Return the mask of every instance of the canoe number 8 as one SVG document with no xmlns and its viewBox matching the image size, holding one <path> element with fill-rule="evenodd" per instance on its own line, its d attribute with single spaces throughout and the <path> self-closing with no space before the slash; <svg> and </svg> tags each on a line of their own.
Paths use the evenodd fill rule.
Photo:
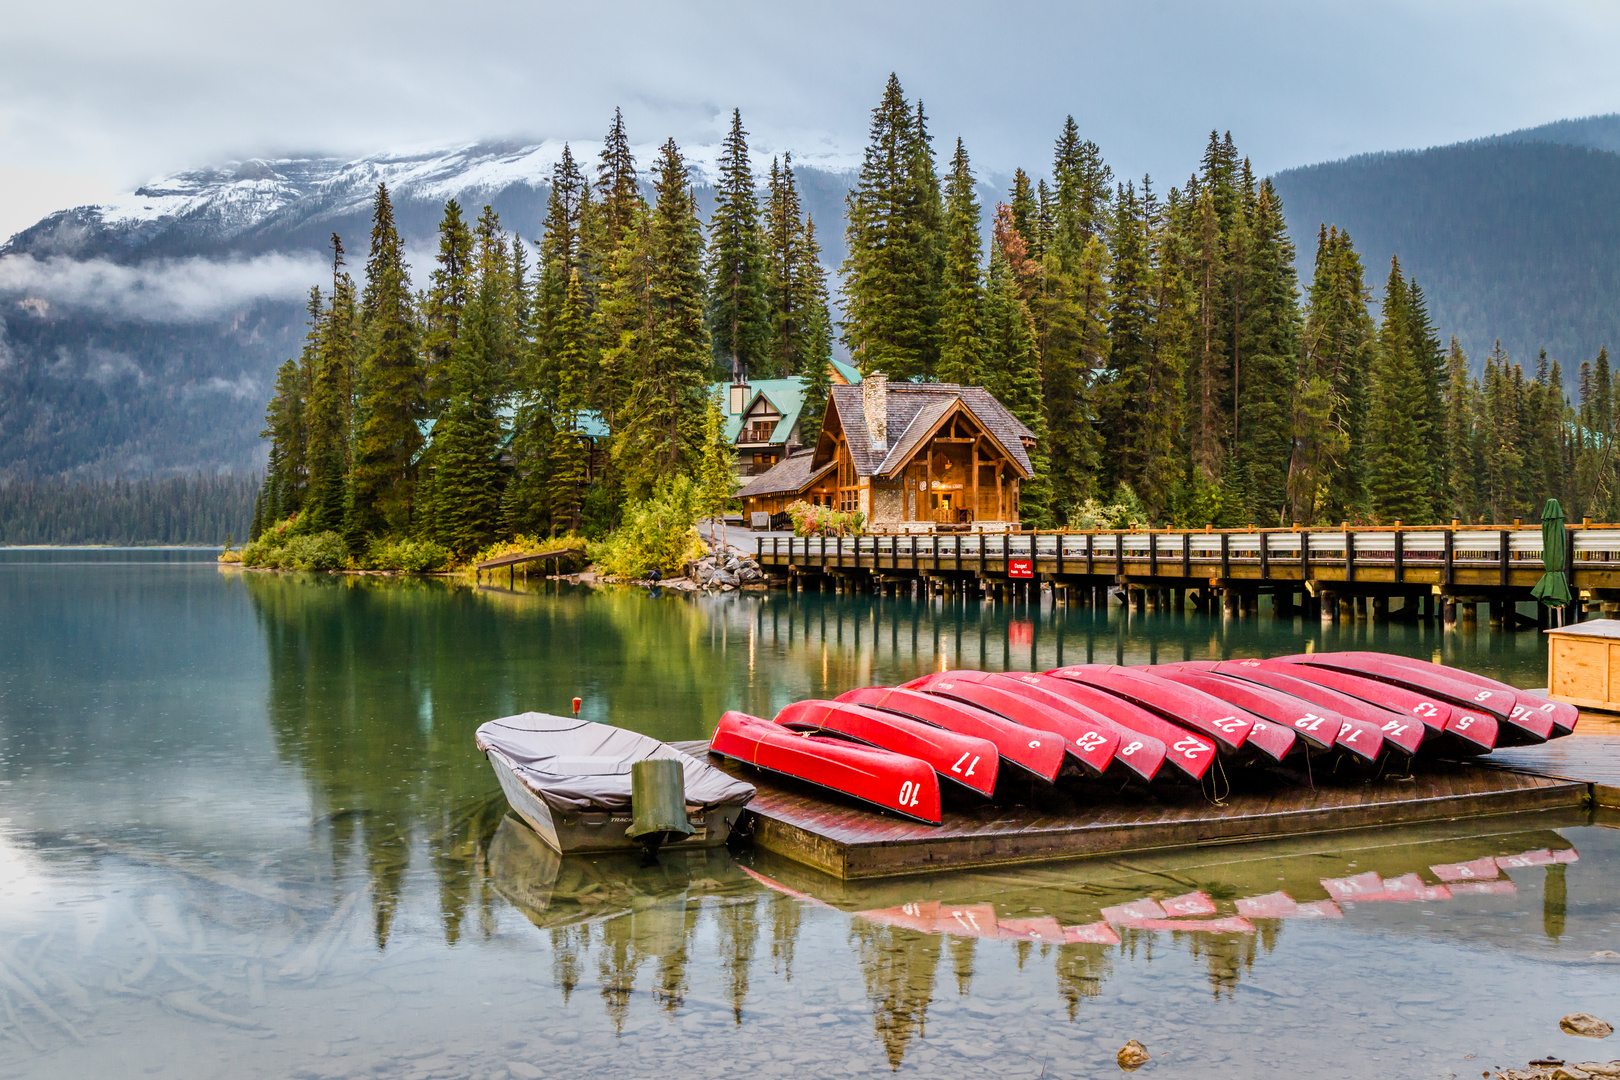
<svg viewBox="0 0 1620 1080">
<path fill-rule="evenodd" d="M 904 781 L 900 789 L 898 805 L 902 807 L 914 807 L 918 805 L 920 793 L 920 785 L 911 781 Z"/>
<path fill-rule="evenodd" d="M 981 761 L 980 757 L 967 752 L 953 765 L 951 771 L 966 777 L 972 776 L 977 765 Z M 964 763 L 968 763 L 964 772 L 962 767 Z M 971 756 L 971 762 L 968 761 Z"/>
</svg>

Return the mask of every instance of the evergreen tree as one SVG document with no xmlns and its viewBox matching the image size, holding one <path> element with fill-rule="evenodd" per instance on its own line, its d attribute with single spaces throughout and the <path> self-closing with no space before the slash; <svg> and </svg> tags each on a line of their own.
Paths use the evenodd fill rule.
<svg viewBox="0 0 1620 1080">
<path fill-rule="evenodd" d="M 970 385 L 980 384 L 983 346 L 983 291 L 980 264 L 982 245 L 979 229 L 980 209 L 976 194 L 976 184 L 962 140 L 958 138 L 946 187 L 945 210 L 945 265 L 941 307 L 941 349 L 938 373 L 943 382 Z"/>
<path fill-rule="evenodd" d="M 822 426 L 826 407 L 830 396 L 833 326 L 828 304 L 825 271 L 820 262 L 820 249 L 815 237 L 815 223 L 807 217 L 800 247 L 799 266 L 796 276 L 803 289 L 803 309 L 807 314 L 803 336 L 800 372 L 804 385 L 800 425 L 801 433 L 806 443 L 813 444 Z"/>
<path fill-rule="evenodd" d="M 391 202 L 386 186 L 380 183 L 374 200 L 372 236 L 361 306 L 361 338 L 365 351 L 361 366 L 360 421 L 354 456 L 351 503 L 344 533 L 351 551 L 362 552 L 372 536 L 388 531 L 403 534 L 409 529 L 413 499 L 413 462 L 423 443 L 416 422 L 423 412 L 423 382 L 418 353 L 418 337 L 403 246 L 395 227 Z"/>
<path fill-rule="evenodd" d="M 333 291 L 315 329 L 316 366 L 309 402 L 309 492 L 304 525 L 311 532 L 334 531 L 342 529 L 347 511 L 351 432 L 355 312 L 354 281 L 344 269 L 343 248 L 338 234 L 333 234 Z"/>
<path fill-rule="evenodd" d="M 435 416 L 448 396 L 450 384 L 450 361 L 460 334 L 461 315 L 468 298 L 474 257 L 474 237 L 464 221 L 459 203 L 452 199 L 447 202 L 438 230 L 439 245 L 435 267 L 423 308 L 424 374 L 428 413 Z"/>
<path fill-rule="evenodd" d="M 1365 510 L 1367 375 L 1376 351 L 1376 334 L 1366 306 L 1367 295 L 1361 263 L 1348 234 L 1331 227 L 1320 235 L 1304 337 L 1305 378 L 1321 377 L 1327 380 L 1335 410 L 1331 423 L 1348 438 L 1347 458 L 1333 474 L 1329 496 L 1323 508 L 1329 521 L 1345 520 Z"/>
<path fill-rule="evenodd" d="M 685 162 L 672 138 L 663 145 L 656 167 L 656 202 L 649 219 L 650 262 L 647 286 L 648 330 L 646 366 L 629 373 L 630 389 L 613 450 L 614 461 L 623 475 L 626 492 L 634 497 L 646 497 L 659 477 L 687 470 L 694 464 L 700 444 L 705 379 L 708 373 L 710 350 L 704 319 L 703 242 Z"/>
<path fill-rule="evenodd" d="M 1141 398 L 1148 385 L 1153 357 L 1151 314 L 1152 282 L 1145 210 L 1132 183 L 1119 186 L 1113 209 L 1109 241 L 1112 255 L 1109 296 L 1109 363 L 1096 388 L 1104 449 L 1100 479 L 1104 490 L 1113 490 L 1121 481 L 1131 483 L 1147 469 L 1147 461 L 1142 428 L 1144 419 Z"/>
<path fill-rule="evenodd" d="M 577 268 L 570 280 L 555 335 L 557 350 L 551 369 L 554 386 L 553 420 L 556 430 L 550 449 L 549 506 L 552 529 L 556 532 L 579 532 L 584 489 L 587 448 L 581 436 L 581 414 L 588 401 L 589 383 L 593 365 L 592 344 L 579 276 Z"/>
<path fill-rule="evenodd" d="M 926 229 L 930 206 L 924 188 L 931 175 L 931 150 L 925 133 L 921 134 L 896 77 L 891 73 L 880 104 L 873 110 L 869 139 L 857 184 L 846 200 L 846 236 L 848 253 L 843 269 L 844 339 L 864 372 L 883 371 L 893 378 L 930 377 L 937 354 L 937 245 Z"/>
<path fill-rule="evenodd" d="M 1051 527 L 1055 520 L 1052 510 L 1040 369 L 1034 322 L 1013 265 L 1028 259 L 1010 207 L 997 207 L 995 235 L 985 292 L 982 379 L 985 388 L 1036 435 L 1036 445 L 1028 452 L 1034 476 L 1020 487 L 1020 518 L 1034 528 Z M 1009 259 L 1007 248 L 1014 249 Z"/>
<path fill-rule="evenodd" d="M 1234 453 L 1244 467 L 1248 488 L 1245 520 L 1287 524 L 1287 477 L 1292 448 L 1291 403 L 1300 348 L 1300 327 L 1294 247 L 1288 236 L 1282 206 L 1269 179 L 1259 185 L 1249 211 L 1245 245 L 1248 257 L 1243 310 L 1234 355 L 1241 358 L 1241 369 L 1234 365 L 1234 382 L 1242 389 L 1236 403 Z"/>
<path fill-rule="evenodd" d="M 1225 467 L 1225 410 L 1228 366 L 1227 343 L 1220 317 L 1222 286 L 1225 270 L 1225 254 L 1213 188 L 1204 184 L 1198 187 L 1188 237 L 1188 275 L 1196 315 L 1195 348 L 1190 358 L 1188 434 L 1192 466 L 1204 484 L 1219 482 Z"/>
<path fill-rule="evenodd" d="M 1491 355 L 1487 358 L 1482 379 L 1482 424 L 1484 437 L 1485 495 L 1487 510 L 1493 522 L 1506 521 L 1520 514 L 1523 502 L 1522 473 L 1524 458 L 1521 427 L 1522 370 L 1504 354 L 1498 341 Z"/>
<path fill-rule="evenodd" d="M 1027 174 L 1021 167 L 1015 170 L 1009 205 L 1011 225 L 1023 239 L 1029 257 L 1038 260 L 1044 253 L 1045 237 L 1041 221 L 1041 204 Z"/>
<path fill-rule="evenodd" d="M 1431 471 L 1429 465 L 1431 447 L 1426 434 L 1426 388 L 1422 371 L 1412 354 L 1409 304 L 1410 296 L 1397 259 L 1392 259 L 1383 305 L 1383 323 L 1379 331 L 1377 360 L 1371 387 L 1367 433 L 1371 506 L 1381 520 L 1425 524 L 1429 521 Z"/>
<path fill-rule="evenodd" d="M 716 380 L 745 376 L 751 371 L 769 371 L 770 318 L 766 302 L 766 266 L 753 177 L 749 163 L 746 136 L 738 110 L 734 110 L 731 128 L 723 143 L 718 165 L 719 176 L 715 209 L 710 222 L 707 322 L 713 355 L 713 369 Z"/>
<path fill-rule="evenodd" d="M 572 155 L 570 147 L 565 143 L 562 154 L 553 170 L 539 250 L 539 275 L 535 319 L 535 334 L 542 359 L 540 367 L 542 372 L 560 347 L 556 330 L 570 284 L 582 262 L 582 220 L 590 195 L 590 187 Z"/>
</svg>

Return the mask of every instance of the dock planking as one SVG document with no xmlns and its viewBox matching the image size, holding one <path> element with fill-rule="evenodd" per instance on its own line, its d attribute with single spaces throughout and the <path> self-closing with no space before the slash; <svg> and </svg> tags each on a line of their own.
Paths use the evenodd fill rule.
<svg viewBox="0 0 1620 1080">
<path fill-rule="evenodd" d="M 1029 805 L 947 805 L 942 825 L 935 827 L 902 820 L 802 783 L 711 756 L 706 760 L 755 785 L 759 792 L 749 806 L 755 846 L 845 880 L 857 880 L 1315 835 L 1392 825 L 1580 806 L 1588 796 L 1588 784 L 1512 770 L 1437 763 L 1409 778 L 1384 777 L 1375 781 L 1318 777 L 1314 789 L 1257 777 L 1216 803 L 1192 786 L 1119 791 L 1092 786 L 1073 799 L 1052 794 Z M 706 742 L 675 744 L 688 753 L 707 755 Z"/>
</svg>

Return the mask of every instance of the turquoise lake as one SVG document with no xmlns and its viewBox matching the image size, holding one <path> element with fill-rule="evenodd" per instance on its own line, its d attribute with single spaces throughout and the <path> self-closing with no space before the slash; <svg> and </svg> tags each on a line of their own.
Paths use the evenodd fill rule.
<svg viewBox="0 0 1620 1080">
<path fill-rule="evenodd" d="M 472 737 L 480 722 L 526 709 L 565 713 L 577 695 L 587 716 L 671 740 L 705 738 L 726 708 L 768 716 L 787 702 L 958 666 L 1008 670 L 1369 647 L 1446 660 L 1527 687 L 1546 681 L 1540 636 L 1416 625 L 1214 617 L 777 592 L 698 597 L 540 585 L 512 590 L 442 582 L 221 571 L 211 551 L 0 550 L 0 1077 L 361 1078 L 896 1076 L 1092 1077 L 1118 1074 L 1114 1052 L 1134 1037 L 1153 1055 L 1140 1076 L 1469 1077 L 1550 1054 L 1571 1060 L 1620 1058 L 1620 1044 L 1562 1036 L 1557 1018 L 1575 1010 L 1620 1020 L 1620 815 L 1561 812 L 852 886 L 747 850 L 665 858 L 656 868 L 616 859 L 556 859 L 511 818 Z M 994 927 L 1027 919 L 1090 925 L 1107 906 L 1203 891 L 1229 915 L 1237 899 L 1283 890 L 1302 903 L 1330 896 L 1324 883 L 1374 872 L 1389 881 L 1444 863 L 1539 852 L 1483 890 L 1409 902 L 1344 903 L 1341 917 L 1255 919 L 1253 932 L 1123 930 L 1119 944 L 1043 944 Z M 980 920 L 949 934 L 911 925 L 947 909 Z"/>
</svg>

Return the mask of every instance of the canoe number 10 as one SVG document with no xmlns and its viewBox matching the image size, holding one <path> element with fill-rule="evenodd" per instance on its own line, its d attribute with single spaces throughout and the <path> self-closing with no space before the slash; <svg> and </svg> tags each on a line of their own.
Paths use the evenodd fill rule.
<svg viewBox="0 0 1620 1080">
<path fill-rule="evenodd" d="M 966 777 L 972 776 L 977 765 L 981 761 L 980 757 L 967 752 L 953 765 L 951 771 Z M 968 762 L 965 773 L 962 768 L 964 762 Z M 971 756 L 971 762 L 968 761 Z M 904 793 L 901 798 L 904 799 Z M 911 805 L 915 805 L 914 801 Z"/>
<path fill-rule="evenodd" d="M 911 781 L 904 781 L 900 789 L 898 804 L 901 807 L 914 807 L 918 805 L 920 793 L 920 785 Z"/>
</svg>

